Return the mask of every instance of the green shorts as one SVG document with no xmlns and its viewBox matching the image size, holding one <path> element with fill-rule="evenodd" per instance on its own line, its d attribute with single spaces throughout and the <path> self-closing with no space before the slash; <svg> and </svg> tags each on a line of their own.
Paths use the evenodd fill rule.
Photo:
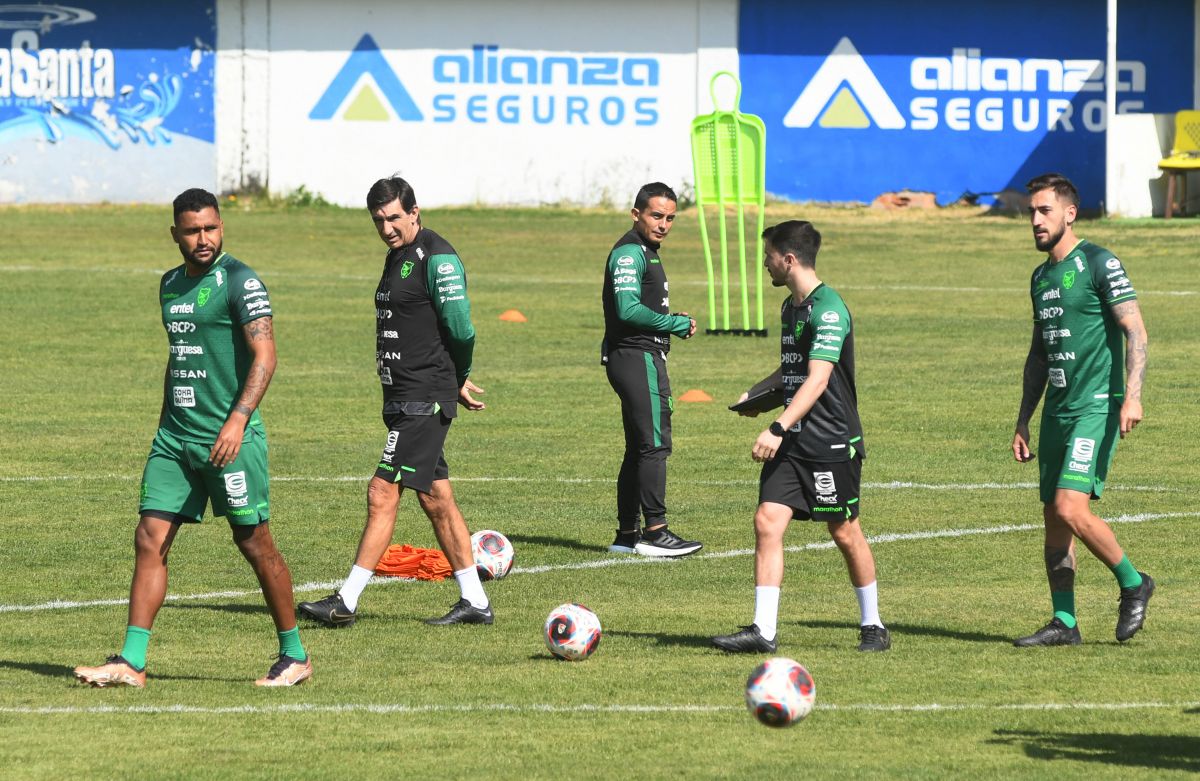
<svg viewBox="0 0 1200 781">
<path fill-rule="evenodd" d="M 1040 465 L 1040 498 L 1043 503 L 1051 503 L 1058 488 L 1088 493 L 1094 499 L 1100 498 L 1119 440 L 1119 408 L 1113 407 L 1108 412 L 1092 413 L 1070 418 L 1042 416 L 1038 454 Z"/>
<path fill-rule="evenodd" d="M 179 522 L 200 522 L 207 502 L 211 501 L 213 515 L 227 517 L 229 523 L 236 525 L 255 525 L 269 520 L 268 446 L 264 433 L 251 427 L 247 431 L 237 458 L 223 468 L 217 468 L 207 461 L 212 445 L 185 441 L 161 429 L 157 432 L 143 473 L 138 515 L 148 514 Z"/>
</svg>

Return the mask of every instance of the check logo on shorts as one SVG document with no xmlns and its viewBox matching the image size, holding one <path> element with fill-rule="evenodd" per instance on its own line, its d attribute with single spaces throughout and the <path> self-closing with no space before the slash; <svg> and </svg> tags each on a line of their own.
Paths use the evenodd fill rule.
<svg viewBox="0 0 1200 781">
<path fill-rule="evenodd" d="M 1095 449 L 1095 440 L 1093 439 L 1080 437 L 1075 439 L 1072 444 L 1071 456 L 1068 465 L 1068 470 L 1086 473 L 1090 471 Z"/>
<path fill-rule="evenodd" d="M 226 474 L 223 476 L 226 490 L 227 504 L 231 507 L 245 507 L 248 503 L 247 487 L 245 473 L 244 471 L 239 471 Z"/>
<path fill-rule="evenodd" d="M 816 498 L 819 503 L 826 504 L 838 504 L 837 491 L 836 483 L 832 471 L 823 471 L 821 472 L 813 472 L 814 483 L 814 487 L 817 494 Z"/>
</svg>

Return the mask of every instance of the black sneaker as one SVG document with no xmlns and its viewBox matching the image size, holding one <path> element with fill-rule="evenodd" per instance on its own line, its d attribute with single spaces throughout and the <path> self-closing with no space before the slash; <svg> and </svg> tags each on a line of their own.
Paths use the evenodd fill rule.
<svg viewBox="0 0 1200 781">
<path fill-rule="evenodd" d="M 1020 638 L 1014 641 L 1014 646 L 1020 647 L 1079 645 L 1082 641 L 1078 626 L 1069 629 L 1059 618 L 1054 618 L 1051 622 L 1030 636 Z"/>
<path fill-rule="evenodd" d="M 484 624 L 489 625 L 493 623 L 494 615 L 490 605 L 482 609 L 474 607 L 467 599 L 460 599 L 450 610 L 447 614 L 439 618 L 426 619 L 425 623 L 431 625 L 477 624 Z"/>
<path fill-rule="evenodd" d="M 609 547 L 609 552 L 628 554 L 636 553 L 636 547 L 640 539 L 640 533 L 636 530 L 624 530 L 618 529 L 614 541 Z"/>
<path fill-rule="evenodd" d="M 352 626 L 356 620 L 356 612 L 348 609 L 339 593 L 334 593 L 318 601 L 312 602 L 300 602 L 297 607 L 300 613 L 304 616 L 312 619 L 328 627 L 338 628 Z"/>
<path fill-rule="evenodd" d="M 885 627 L 876 625 L 862 625 L 860 629 L 860 642 L 856 650 L 863 652 L 880 652 L 889 650 L 891 646 L 890 632 Z"/>
<path fill-rule="evenodd" d="M 1142 578 L 1142 584 L 1135 588 L 1121 589 L 1118 620 L 1116 627 L 1116 639 L 1122 643 L 1134 636 L 1143 626 L 1146 616 L 1147 604 L 1155 589 L 1155 584 L 1153 580 L 1148 574 L 1139 572 Z"/>
<path fill-rule="evenodd" d="M 774 653 L 777 648 L 776 640 L 766 640 L 755 623 L 741 628 L 738 632 L 728 635 L 711 637 L 711 642 L 717 648 L 730 653 Z"/>
<path fill-rule="evenodd" d="M 635 546 L 636 553 L 650 557 L 676 557 L 688 555 L 702 549 L 701 542 L 684 540 L 665 527 L 656 530 L 645 532 Z"/>
</svg>

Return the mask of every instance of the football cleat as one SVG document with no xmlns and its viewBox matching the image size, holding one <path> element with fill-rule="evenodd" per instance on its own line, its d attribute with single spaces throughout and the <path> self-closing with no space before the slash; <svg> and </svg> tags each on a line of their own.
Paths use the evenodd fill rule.
<svg viewBox="0 0 1200 781">
<path fill-rule="evenodd" d="M 741 628 L 738 632 L 728 635 L 711 637 L 711 644 L 717 648 L 730 653 L 772 653 L 776 651 L 777 643 L 775 639 L 769 640 L 765 639 L 755 623 Z"/>
<path fill-rule="evenodd" d="M 478 624 L 491 625 L 494 620 L 494 615 L 490 605 L 484 608 L 475 608 L 467 599 L 461 599 L 453 605 L 448 613 L 441 617 L 427 619 L 425 623 L 431 625 Z"/>
<path fill-rule="evenodd" d="M 136 669 L 125 659 L 119 655 L 112 655 L 107 658 L 105 664 L 95 667 L 80 666 L 74 669 L 74 674 L 77 680 L 98 688 L 117 686 L 130 686 L 144 689 L 146 677 L 145 671 Z"/>
<path fill-rule="evenodd" d="M 298 609 L 301 615 L 316 621 L 326 626 L 335 628 L 352 626 L 356 620 L 356 612 L 348 609 L 339 593 L 334 593 L 320 600 L 313 602 L 302 602 L 298 604 Z"/>
<path fill-rule="evenodd" d="M 890 633 L 885 627 L 876 625 L 862 625 L 860 629 L 860 642 L 856 650 L 863 652 L 880 652 L 889 650 L 891 646 L 891 640 Z"/>
<path fill-rule="evenodd" d="M 1152 578 L 1146 573 L 1139 573 L 1142 578 L 1142 584 L 1135 588 L 1121 589 L 1118 620 L 1116 628 L 1116 639 L 1121 642 L 1128 640 L 1142 628 L 1147 614 L 1147 605 L 1155 589 L 1155 584 Z"/>
<path fill-rule="evenodd" d="M 701 542 L 684 540 L 665 527 L 656 530 L 645 532 L 639 541 L 634 546 L 636 553 L 650 557 L 678 557 L 688 555 L 702 549 Z"/>
<path fill-rule="evenodd" d="M 1014 641 L 1014 646 L 1022 647 L 1079 645 L 1082 641 L 1078 626 L 1069 629 L 1059 618 L 1054 618 L 1051 622 L 1030 636 L 1023 637 Z"/>
<path fill-rule="evenodd" d="M 303 662 L 286 655 L 280 654 L 268 672 L 266 676 L 255 681 L 255 686 L 268 687 L 291 686 L 297 685 L 312 677 L 313 669 L 311 655 Z"/>
</svg>

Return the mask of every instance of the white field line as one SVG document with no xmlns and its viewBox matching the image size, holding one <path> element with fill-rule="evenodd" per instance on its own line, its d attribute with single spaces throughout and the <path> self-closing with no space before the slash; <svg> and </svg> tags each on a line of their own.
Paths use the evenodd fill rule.
<svg viewBox="0 0 1200 781">
<path fill-rule="evenodd" d="M 246 705 L 211 707 L 183 705 L 18 706 L 0 706 L 0 714 L 23 715 L 156 715 L 164 714 L 231 715 L 276 715 L 338 713 L 357 713 L 405 715 L 439 713 L 597 714 L 668 713 L 672 714 L 735 712 L 745 710 L 741 705 L 697 705 L 582 704 L 572 705 L 489 703 L 456 705 L 440 704 L 414 705 L 399 703 L 353 703 L 322 705 L 307 703 L 272 705 Z M 1087 711 L 1182 710 L 1200 707 L 1200 701 L 1152 701 L 1148 702 L 1075 703 L 936 703 L 905 705 L 873 703 L 819 703 L 814 707 L 819 711 L 894 713 L 913 713 L 1033 711 Z"/>
<path fill-rule="evenodd" d="M 991 287 L 965 286 L 903 285 L 894 284 L 890 285 L 839 285 L 838 290 L 947 292 L 952 293 L 1028 293 L 1028 287 L 995 288 Z M 594 285 L 597 280 L 590 278 L 548 278 L 528 277 L 496 272 L 475 271 L 472 277 L 476 279 L 518 282 L 526 286 L 531 283 L 546 285 L 573 284 Z M 312 274 L 300 272 L 274 271 L 269 274 L 270 278 L 318 279 L 322 280 L 335 279 L 349 281 L 378 282 L 378 275 L 332 274 Z M 78 269 L 73 267 L 23 264 L 0 265 L 0 272 L 28 273 L 33 272 L 56 273 L 76 273 Z M 103 272 L 109 274 L 145 274 L 161 276 L 167 269 L 139 268 L 103 268 Z M 1192 296 L 1200 293 L 1192 290 L 1139 290 L 1138 295 Z M 708 283 L 703 280 L 679 280 L 676 286 L 705 287 Z"/>
<path fill-rule="evenodd" d="M 884 490 L 899 490 L 903 489 L 941 491 L 1008 490 L 1038 488 L 1035 482 L 927 483 L 901 481 L 862 483 L 862 488 Z M 451 476 L 451 482 L 473 483 L 545 483 L 568 484 L 616 484 L 614 478 L 490 476 Z M 137 480 L 136 475 L 104 474 L 93 473 L 80 475 L 25 476 L 0 476 L 0 483 L 27 483 L 112 480 Z M 346 476 L 272 476 L 271 482 L 368 482 L 370 475 L 350 475 Z M 758 485 L 758 479 L 728 480 L 693 480 L 672 478 L 672 485 L 739 486 Z M 1173 493 L 1181 490 L 1163 486 L 1110 484 L 1109 490 L 1163 493 Z"/>
<path fill-rule="evenodd" d="M 877 544 L 906 541 L 953 538 L 1041 530 L 1042 524 L 1009 524 L 990 527 L 952 529 L 872 535 L 866 537 L 870 543 Z M 617 556 L 572 563 L 513 568 L 510 574 L 539 574 L 547 572 L 588 570 L 620 566 L 671 565 L 671 559 L 631 556 Z M 83 601 L 56 600 L 32 605 L 0 605 L 0 613 L 15 612 L 40 612 L 56 610 L 127 605 L 127 598 Z M 1106 519 L 1110 523 L 1138 523 L 1155 520 L 1200 517 L 1200 512 L 1156 513 L 1130 514 Z M 166 596 L 166 602 L 194 601 L 222 598 L 241 598 L 261 594 L 259 590 L 228 591 Z M 753 549 L 736 549 L 689 556 L 686 560 L 708 560 L 750 556 L 754 553 Z M 294 585 L 294 593 L 325 592 L 338 588 L 342 581 L 322 581 Z M 798 546 L 786 546 L 785 551 L 791 553 L 828 549 L 834 546 L 832 539 Z M 380 577 L 373 577 L 370 583 L 380 585 L 417 582 L 411 579 Z"/>
</svg>

